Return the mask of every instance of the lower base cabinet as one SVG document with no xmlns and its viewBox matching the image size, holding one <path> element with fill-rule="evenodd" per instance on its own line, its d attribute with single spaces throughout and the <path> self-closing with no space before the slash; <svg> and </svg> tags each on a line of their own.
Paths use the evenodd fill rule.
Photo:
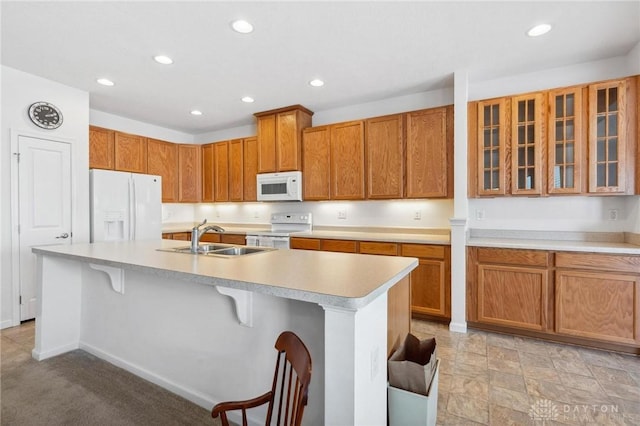
<svg viewBox="0 0 640 426">
<path fill-rule="evenodd" d="M 640 346 L 640 256 L 618 256 L 594 254 L 557 253 L 556 288 L 555 306 L 556 322 L 555 330 L 558 334 Z"/>
<path fill-rule="evenodd" d="M 470 247 L 468 251 L 467 292 L 467 320 L 474 327 L 526 335 L 577 344 L 640 353 L 640 256 L 587 253 L 581 253 Z"/>
<path fill-rule="evenodd" d="M 417 257 L 419 261 L 418 267 L 411 272 L 412 302 L 412 312 L 417 314 L 444 319 L 450 319 L 451 314 L 450 275 L 450 247 L 446 246 L 413 244 L 401 244 L 401 256 Z"/>
</svg>

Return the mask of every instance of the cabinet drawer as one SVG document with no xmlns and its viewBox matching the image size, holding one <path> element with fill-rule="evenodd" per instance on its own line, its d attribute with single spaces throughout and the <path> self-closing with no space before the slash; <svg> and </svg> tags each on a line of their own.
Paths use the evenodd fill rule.
<svg viewBox="0 0 640 426">
<path fill-rule="evenodd" d="M 556 266 L 559 268 L 568 268 L 589 269 L 603 271 L 612 271 L 621 272 L 640 273 L 640 256 L 617 255 L 605 254 L 559 252 L 556 255 Z"/>
<path fill-rule="evenodd" d="M 173 234 L 171 233 L 162 233 L 162 239 L 169 239 L 169 240 L 173 239 Z"/>
<path fill-rule="evenodd" d="M 246 244 L 246 235 L 242 234 L 220 234 L 220 242 L 229 244 L 244 245 Z"/>
<path fill-rule="evenodd" d="M 189 232 L 182 232 L 178 233 L 173 233 L 172 235 L 172 239 L 177 240 L 183 240 L 190 241 L 191 237 L 191 233 Z"/>
<path fill-rule="evenodd" d="M 396 243 L 376 242 L 360 242 L 360 248 L 359 252 L 364 254 L 387 255 L 395 256 L 398 252 L 398 246 Z"/>
<path fill-rule="evenodd" d="M 478 248 L 478 263 L 492 263 L 512 265 L 520 265 L 546 267 L 550 265 L 550 258 L 551 254 L 545 251 L 496 248 Z"/>
<path fill-rule="evenodd" d="M 411 244 L 402 244 L 401 251 L 401 255 L 404 256 L 424 258 L 429 258 L 444 259 L 445 255 L 445 247 L 437 245 Z"/>
<path fill-rule="evenodd" d="M 217 233 L 210 233 L 206 232 L 208 233 L 203 234 L 201 238 L 200 239 L 201 242 L 220 242 L 221 240 L 221 235 Z"/>
<path fill-rule="evenodd" d="M 357 242 L 348 240 L 336 240 L 329 239 L 325 240 L 321 240 L 321 250 L 326 251 L 340 252 L 357 253 Z"/>
<path fill-rule="evenodd" d="M 290 238 L 290 248 L 293 249 L 318 250 L 320 250 L 320 239 L 304 238 Z"/>
</svg>

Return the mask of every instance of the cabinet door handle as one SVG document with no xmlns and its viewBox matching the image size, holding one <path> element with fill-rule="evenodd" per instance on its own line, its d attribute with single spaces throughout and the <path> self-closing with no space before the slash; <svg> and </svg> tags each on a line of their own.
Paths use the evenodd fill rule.
<svg viewBox="0 0 640 426">
<path fill-rule="evenodd" d="M 65 239 L 69 237 L 69 234 L 68 233 L 64 233 L 60 235 L 54 238 L 58 239 Z"/>
</svg>

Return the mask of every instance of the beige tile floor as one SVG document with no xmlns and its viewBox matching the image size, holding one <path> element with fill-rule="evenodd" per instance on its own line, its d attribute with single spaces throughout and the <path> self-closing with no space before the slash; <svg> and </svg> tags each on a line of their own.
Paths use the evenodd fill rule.
<svg viewBox="0 0 640 426">
<path fill-rule="evenodd" d="M 450 332 L 445 325 L 418 320 L 412 320 L 412 333 L 421 338 L 435 336 L 440 364 L 438 406 L 438 425 L 593 425 L 640 425 L 640 357 L 473 330 L 465 334 Z M 8 339 L 22 347 L 27 357 L 33 345 L 34 332 L 33 321 L 22 326 L 3 330 L 1 339 Z"/>
<path fill-rule="evenodd" d="M 446 325 L 414 320 L 411 325 L 413 334 L 421 338 L 435 336 L 440 363 L 438 409 L 438 424 L 445 425 L 557 425 L 640 425 L 640 357 L 475 330 L 469 330 L 467 334 L 450 332 Z"/>
</svg>

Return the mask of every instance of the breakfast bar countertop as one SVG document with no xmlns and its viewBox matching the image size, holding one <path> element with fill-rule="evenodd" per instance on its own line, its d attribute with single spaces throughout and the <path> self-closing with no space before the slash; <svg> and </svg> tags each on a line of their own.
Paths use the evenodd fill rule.
<svg viewBox="0 0 640 426">
<path fill-rule="evenodd" d="M 111 267 L 141 271 L 202 284 L 226 287 L 257 292 L 285 298 L 345 308 L 359 308 L 366 305 L 388 289 L 417 266 L 417 259 L 413 258 L 281 249 L 268 249 L 264 252 L 230 257 L 161 251 L 184 246 L 184 241 L 162 240 L 147 240 L 33 247 L 33 253 L 58 257 Z"/>
</svg>

